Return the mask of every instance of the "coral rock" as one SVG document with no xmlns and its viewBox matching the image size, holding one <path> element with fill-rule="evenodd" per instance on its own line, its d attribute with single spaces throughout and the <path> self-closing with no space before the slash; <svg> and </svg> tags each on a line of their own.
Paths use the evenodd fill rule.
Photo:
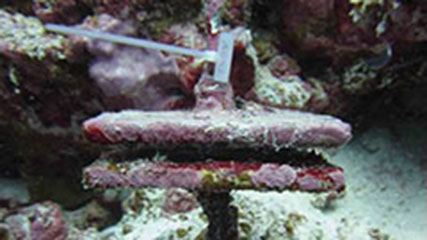
<svg viewBox="0 0 427 240">
<path fill-rule="evenodd" d="M 298 0 L 283 4 L 281 13 L 284 32 L 283 38 L 284 47 L 302 57 L 316 58 L 331 61 L 333 65 L 339 65 L 363 55 L 373 47 L 388 42 L 396 45 L 403 44 L 412 44 L 426 41 L 426 35 L 424 16 L 427 10 L 427 3 L 414 4 L 409 2 L 387 1 L 352 1 L 314 0 Z"/>
<path fill-rule="evenodd" d="M 133 109 L 156 110 L 164 110 L 184 107 L 192 104 L 192 100 L 188 93 L 192 92 L 185 87 L 192 87 L 190 83 L 188 86 L 183 83 L 176 59 L 171 56 L 165 56 L 159 51 L 128 46 L 118 45 L 108 42 L 88 39 L 77 37 L 74 42 L 78 42 L 85 41 L 89 51 L 96 56 L 89 69 L 91 77 L 95 79 L 96 83 L 105 95 L 104 101 L 110 109 Z M 122 34 L 134 34 L 136 30 L 130 25 L 122 22 L 108 15 L 104 14 L 95 19 L 88 18 L 81 27 L 85 28 L 94 29 Z"/>
<path fill-rule="evenodd" d="M 84 206 L 76 210 L 66 213 L 67 222 L 74 227 L 80 230 L 84 230 L 92 227 L 98 229 L 102 229 L 111 224 L 114 220 L 111 211 L 105 208 L 99 204 L 95 201 L 92 201 Z"/>
<path fill-rule="evenodd" d="M 39 240 L 65 240 L 67 236 L 67 228 L 65 219 L 60 210 L 59 206 L 51 202 L 44 202 L 42 203 L 38 203 L 28 207 L 20 209 L 16 214 L 7 217 L 5 221 L 9 226 L 13 236 L 18 240 L 36 239 Z"/>
<path fill-rule="evenodd" d="M 71 0 L 33 0 L 33 9 L 36 15 L 41 19 L 46 22 L 59 22 L 67 24 L 74 24 L 82 20 L 83 16 L 86 12 L 84 7 L 81 3 L 81 1 Z"/>
<path fill-rule="evenodd" d="M 47 34 L 41 22 L 37 19 L 33 17 L 26 17 L 20 14 L 10 14 L 0 9 L 0 53 L 7 56 L 12 59 L 19 59 L 23 57 L 31 58 L 41 60 L 47 57 L 50 57 L 54 59 L 65 59 L 67 51 L 69 50 L 67 39 L 62 36 Z"/>
<path fill-rule="evenodd" d="M 176 188 L 172 189 L 169 189 L 167 192 L 165 196 L 165 200 L 162 207 L 165 212 L 169 214 L 184 213 L 191 211 L 196 208 L 198 207 L 197 199 L 194 196 L 194 195 L 183 189 Z"/>
<path fill-rule="evenodd" d="M 152 50 L 120 46 L 114 49 L 111 56 L 98 56 L 90 69 L 90 75 L 95 78 L 98 85 L 105 94 L 107 105 L 111 106 L 116 109 L 131 108 L 151 110 L 171 109 L 181 98 L 183 102 L 185 97 L 181 90 L 181 86 L 176 63 L 172 59 L 168 59 L 159 52 Z"/>
</svg>

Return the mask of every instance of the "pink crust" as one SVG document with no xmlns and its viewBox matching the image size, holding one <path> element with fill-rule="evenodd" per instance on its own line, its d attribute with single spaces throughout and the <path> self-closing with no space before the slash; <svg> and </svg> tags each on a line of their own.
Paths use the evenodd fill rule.
<svg viewBox="0 0 427 240">
<path fill-rule="evenodd" d="M 245 163 L 229 161 L 225 162 L 187 163 L 175 163 L 167 162 L 157 163 L 145 161 L 137 161 L 137 162 L 114 165 L 106 162 L 88 167 L 84 170 L 84 180 L 86 185 L 90 187 L 107 188 L 143 188 L 147 187 L 168 188 L 173 188 L 177 187 L 195 190 L 214 191 L 238 189 L 277 190 L 297 190 L 313 192 L 344 189 L 344 177 L 342 169 L 337 167 L 325 167 L 295 168 L 285 164 L 269 163 Z"/>
<path fill-rule="evenodd" d="M 84 129 L 87 137 L 93 141 L 104 143 L 139 142 L 148 146 L 164 145 L 197 144 L 203 145 L 218 143 L 229 143 L 236 146 L 270 146 L 278 148 L 283 147 L 309 147 L 324 146 L 328 147 L 339 146 L 347 142 L 351 137 L 351 129 L 350 125 L 330 116 L 287 110 L 271 109 L 267 110 L 253 110 L 249 111 L 237 110 L 193 111 L 171 111 L 147 112 L 131 110 L 114 113 L 104 113 L 84 123 Z"/>
<path fill-rule="evenodd" d="M 38 203 L 32 205 L 18 210 L 15 214 L 6 217 L 5 222 L 10 228 L 13 236 L 12 239 L 26 239 L 49 240 L 61 240 L 66 239 L 68 234 L 66 221 L 58 205 L 47 200 L 46 202 Z"/>
</svg>

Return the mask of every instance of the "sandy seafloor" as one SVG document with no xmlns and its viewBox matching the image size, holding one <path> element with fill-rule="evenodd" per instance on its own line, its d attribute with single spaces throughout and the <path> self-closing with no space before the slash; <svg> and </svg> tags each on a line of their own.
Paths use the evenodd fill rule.
<svg viewBox="0 0 427 240">
<path fill-rule="evenodd" d="M 341 200 L 335 211 L 324 215 L 337 219 L 344 218 L 348 219 L 351 226 L 348 229 L 349 235 L 348 239 L 368 239 L 362 235 L 370 228 L 378 228 L 383 232 L 389 234 L 391 239 L 405 239 L 420 240 L 427 239 L 427 130 L 427 123 L 404 123 L 394 125 L 389 127 L 375 126 L 357 135 L 352 142 L 333 158 L 334 162 L 341 165 L 346 171 L 348 188 L 346 197 Z"/>
<path fill-rule="evenodd" d="M 384 240 L 388 239 L 419 240 L 427 240 L 427 123 L 405 123 L 386 126 L 378 124 L 357 133 L 349 144 L 333 155 L 332 161 L 345 169 L 347 181 L 347 189 L 345 195 L 325 205 L 325 195 L 289 192 L 279 193 L 274 192 L 262 193 L 250 191 L 233 192 L 235 206 L 239 206 L 240 239 L 247 239 L 340 240 Z M 155 203 L 161 201 L 161 193 L 149 189 L 145 194 L 151 196 L 153 205 L 145 210 L 143 214 L 125 216 L 121 222 L 103 231 L 101 239 L 197 239 L 205 225 L 200 208 L 188 213 L 165 217 Z M 124 226 L 128 229 L 128 233 L 123 235 Z"/>
</svg>

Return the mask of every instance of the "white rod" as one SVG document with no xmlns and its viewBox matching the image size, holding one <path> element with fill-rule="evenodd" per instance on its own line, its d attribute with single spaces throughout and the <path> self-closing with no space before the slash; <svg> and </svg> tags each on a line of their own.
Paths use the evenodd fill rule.
<svg viewBox="0 0 427 240">
<path fill-rule="evenodd" d="M 47 30 L 59 33 L 71 35 L 76 35 L 113 42 L 128 45 L 158 50 L 179 54 L 193 56 L 197 58 L 202 58 L 208 61 L 213 62 L 217 61 L 216 52 L 211 50 L 201 51 L 171 45 L 153 42 L 154 41 L 145 40 L 104 32 L 93 30 L 86 30 L 54 24 L 46 24 L 45 27 Z"/>
</svg>

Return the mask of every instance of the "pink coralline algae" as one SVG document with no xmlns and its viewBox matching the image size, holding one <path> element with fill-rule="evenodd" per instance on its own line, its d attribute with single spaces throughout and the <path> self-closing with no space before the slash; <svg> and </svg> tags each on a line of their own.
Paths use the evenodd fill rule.
<svg viewBox="0 0 427 240">
<path fill-rule="evenodd" d="M 315 192 L 326 191 L 341 191 L 345 188 L 343 172 L 341 168 L 328 164 L 323 155 L 309 149 L 315 147 L 338 147 L 351 139 L 351 129 L 349 125 L 333 117 L 289 110 L 280 110 L 251 104 L 238 108 L 234 105 L 232 88 L 230 84 L 214 82 L 206 72 L 195 88 L 196 104 L 194 110 L 160 111 L 145 112 L 141 111 L 125 111 L 113 113 L 104 113 L 83 123 L 85 134 L 92 141 L 108 144 L 133 143 L 137 148 L 130 153 L 113 153 L 110 157 L 115 155 L 119 157 L 134 156 L 128 161 L 114 163 L 109 158 L 98 161 L 83 171 L 85 186 L 99 188 L 144 188 L 148 187 L 171 188 L 183 188 L 195 191 L 198 200 L 210 220 L 206 239 L 237 239 L 237 209 L 230 205 L 231 198 L 230 191 L 236 189 L 277 190 L 295 190 Z M 153 151 L 159 152 L 165 156 L 151 158 Z"/>
<path fill-rule="evenodd" d="M 177 59 L 171 56 L 167 56 L 158 51 L 133 47 L 117 45 L 105 41 L 89 40 L 82 38 L 74 38 L 75 45 L 81 41 L 85 41 L 89 52 L 96 56 L 89 69 L 91 77 L 95 79 L 96 83 L 105 96 L 104 100 L 107 106 L 111 109 L 125 109 L 164 110 L 168 109 L 181 108 L 192 105 L 193 101 L 191 96 L 189 96 L 187 87 L 181 80 Z M 102 14 L 96 20 L 88 18 L 81 27 L 91 29 L 95 29 L 123 34 L 134 34 L 136 30 L 130 25 L 122 22 L 108 15 Z"/>
<path fill-rule="evenodd" d="M 128 47 L 117 47 L 111 55 L 98 56 L 90 69 L 90 73 L 97 83 L 105 95 L 106 99 L 108 105 L 118 109 L 128 108 L 149 110 L 154 109 L 158 110 L 165 109 L 170 109 L 182 102 L 186 101 L 181 86 L 176 63 L 172 59 L 168 59 L 159 52 L 155 51 Z"/>
<path fill-rule="evenodd" d="M 197 112 L 176 111 L 172 112 L 167 111 L 147 113 L 129 110 L 118 113 L 105 113 L 84 123 L 85 132 L 89 139 L 104 143 L 137 142 L 151 146 L 162 144 L 172 145 L 187 144 L 193 143 L 202 145 L 218 143 L 227 143 L 231 146 L 248 145 L 255 147 L 269 146 L 278 148 L 287 147 L 339 146 L 350 139 L 350 127 L 346 124 L 335 118 L 288 110 L 266 109 L 248 111 L 240 110 L 211 112 L 207 111 Z"/>
<path fill-rule="evenodd" d="M 20 209 L 17 213 L 9 216 L 5 219 L 5 223 L 9 226 L 11 234 L 16 240 L 26 240 L 30 239 L 39 240 L 65 240 L 67 237 L 67 227 L 65 219 L 60 210 L 59 206 L 51 202 L 44 202 L 42 203 L 38 203 L 28 207 Z"/>
<path fill-rule="evenodd" d="M 83 123 L 86 136 L 91 140 L 103 143 L 116 143 L 132 142 L 141 144 L 147 147 L 166 146 L 196 145 L 207 146 L 219 144 L 226 144 L 228 148 L 251 147 L 266 147 L 278 149 L 285 148 L 318 147 L 335 147 L 346 143 L 351 137 L 351 126 L 334 117 L 290 110 L 283 110 L 259 106 L 240 109 L 235 108 L 233 103 L 231 86 L 227 84 L 216 83 L 205 76 L 199 83 L 195 92 L 197 98 L 196 107 L 193 111 L 164 111 L 146 112 L 134 110 L 129 110 L 116 113 L 104 113 Z"/>
<path fill-rule="evenodd" d="M 196 208 L 198 205 L 197 201 L 191 193 L 182 189 L 176 188 L 172 189 L 169 189 L 166 194 L 164 203 L 163 204 L 162 209 L 163 209 L 165 213 L 170 214 L 183 213 L 188 212 Z"/>
<path fill-rule="evenodd" d="M 315 192 L 331 190 L 336 190 L 340 191 L 344 189 L 344 177 L 342 169 L 330 166 L 302 167 L 293 167 L 286 164 L 253 162 L 249 163 L 230 161 L 225 161 L 209 163 L 198 162 L 178 163 L 167 161 L 160 163 L 155 163 L 141 160 L 130 163 L 116 164 L 108 162 L 98 162 L 84 171 L 84 181 L 89 187 L 104 188 L 124 188 L 128 187 L 135 188 L 157 187 L 162 188 L 182 188 L 201 191 L 228 191 L 237 189 L 278 190 L 297 190 Z M 282 161 L 287 162 L 286 157 L 283 157 Z"/>
<path fill-rule="evenodd" d="M 252 177 L 252 181 L 254 185 L 264 185 L 271 188 L 283 186 L 290 186 L 295 183 L 297 177 L 297 173 L 293 168 L 288 165 L 284 165 L 280 166 L 276 164 L 263 164 L 260 169 L 255 172 Z"/>
</svg>

